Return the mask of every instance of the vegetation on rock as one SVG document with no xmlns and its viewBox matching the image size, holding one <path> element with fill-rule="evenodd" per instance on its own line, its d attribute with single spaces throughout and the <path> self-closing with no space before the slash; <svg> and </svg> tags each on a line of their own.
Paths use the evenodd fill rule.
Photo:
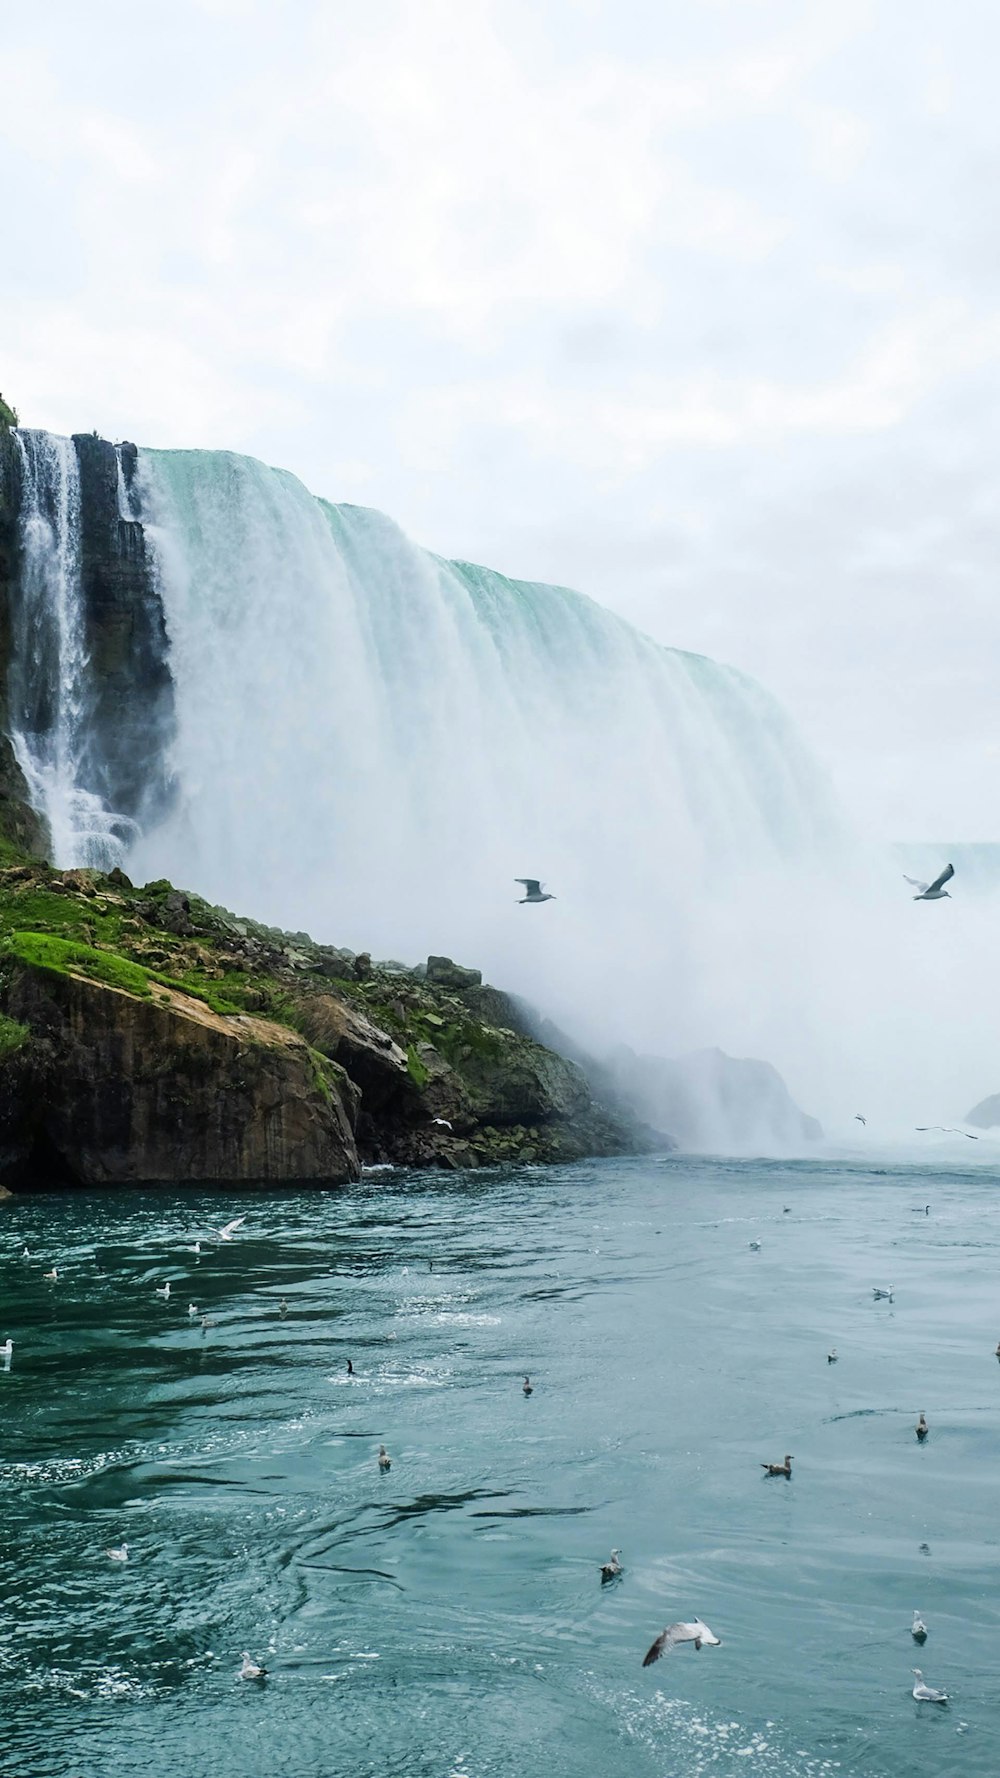
<svg viewBox="0 0 1000 1778">
<path fill-rule="evenodd" d="M 632 1131 L 593 1102 L 582 1070 L 540 1045 L 522 1027 L 514 1005 L 473 971 L 436 958 L 430 970 L 379 963 L 233 914 L 161 880 L 136 888 L 121 871 L 59 870 L 26 856 L 9 843 L 0 846 L 0 1158 L 0 1181 L 24 1183 L 31 1168 L 16 1130 L 35 1067 L 44 1075 L 51 1100 L 61 1067 L 79 1092 L 116 1092 L 115 1151 L 108 1157 L 93 1132 L 86 1178 L 159 1177 L 119 1151 L 126 1125 L 155 1147 L 160 1140 L 148 1081 L 150 1044 L 176 1091 L 157 1100 L 164 1119 L 191 1118 L 217 1071 L 217 1091 L 241 1101 L 243 1119 L 255 1117 L 261 1094 L 279 1099 L 280 1069 L 291 1070 L 300 1111 L 295 1138 L 308 1158 L 308 1177 L 317 1179 L 317 1118 L 328 1121 L 332 1179 L 350 1177 L 356 1159 L 467 1167 L 505 1161 L 564 1160 L 631 1149 Z M 90 1083 L 79 1026 L 92 1019 L 107 1039 L 105 1060 L 127 1053 L 137 1081 Z M 252 1053 L 275 1046 L 270 1033 L 287 1032 L 288 1057 L 251 1091 Z M 237 1148 L 222 1112 L 216 1142 L 205 1151 L 216 1169 Z M 262 1136 L 254 1152 L 266 1178 L 290 1177 Z M 136 1005 L 135 1015 L 113 1004 L 116 996 Z M 183 1160 L 167 1146 L 167 1158 L 179 1170 Z"/>
</svg>

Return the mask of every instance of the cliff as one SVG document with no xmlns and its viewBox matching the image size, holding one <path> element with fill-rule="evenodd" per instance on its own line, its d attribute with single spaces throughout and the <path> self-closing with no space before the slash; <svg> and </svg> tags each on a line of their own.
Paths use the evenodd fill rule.
<svg viewBox="0 0 1000 1778">
<path fill-rule="evenodd" d="M 438 957 L 417 971 L 383 964 L 235 917 L 161 881 L 136 889 L 121 872 L 59 871 L 8 849 L 0 882 L 0 1185 L 25 1190 L 57 1186 L 182 1182 L 339 1184 L 356 1177 L 363 1161 L 472 1167 L 504 1161 L 556 1161 L 631 1150 L 635 1140 L 627 1124 L 595 1103 L 583 1071 L 525 1034 L 513 1004 L 471 972 Z"/>
</svg>

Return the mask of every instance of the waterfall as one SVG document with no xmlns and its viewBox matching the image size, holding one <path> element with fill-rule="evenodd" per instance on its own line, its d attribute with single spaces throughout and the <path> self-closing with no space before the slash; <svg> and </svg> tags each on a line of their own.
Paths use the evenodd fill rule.
<svg viewBox="0 0 1000 1778">
<path fill-rule="evenodd" d="M 81 490 L 77 455 L 72 440 L 25 429 L 14 434 L 21 464 L 20 595 L 14 610 L 10 684 L 11 738 L 33 805 L 48 825 L 53 859 L 63 865 L 109 868 L 123 857 L 129 828 L 85 782 L 85 764 L 91 745 L 88 670 L 81 578 Z"/>
<path fill-rule="evenodd" d="M 963 1107 L 1000 1087 L 992 1056 L 997 943 L 988 895 L 914 910 L 888 847 L 862 845 L 815 762 L 772 697 L 738 670 L 657 644 L 582 594 L 523 581 L 421 549 L 380 513 L 318 500 L 292 475 L 228 453 L 130 451 L 127 462 L 87 438 L 75 442 L 105 491 L 104 548 L 121 548 L 117 599 L 101 645 L 115 670 L 101 666 L 80 611 L 80 487 L 71 443 L 23 432 L 22 590 L 12 675 L 15 746 L 62 863 L 123 859 L 135 880 L 166 876 L 227 906 L 324 941 L 410 962 L 444 951 L 533 1002 L 589 1049 L 669 1056 L 714 1048 L 775 1063 L 799 1105 L 854 1136 L 853 1113 L 877 1105 L 898 1124 L 953 1123 Z M 125 612 L 146 624 L 142 671 L 119 650 Z M 522 908 L 516 877 L 540 876 L 557 899 Z M 127 569 L 142 574 L 126 601 L 119 586 Z M 100 587 L 89 618 L 101 631 Z"/>
</svg>

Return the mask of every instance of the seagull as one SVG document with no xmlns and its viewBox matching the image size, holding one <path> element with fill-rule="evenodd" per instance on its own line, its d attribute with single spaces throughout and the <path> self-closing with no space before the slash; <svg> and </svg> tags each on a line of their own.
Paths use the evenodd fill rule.
<svg viewBox="0 0 1000 1778">
<path fill-rule="evenodd" d="M 124 1563 L 128 1561 L 128 1544 L 124 1540 L 121 1546 L 113 1546 L 106 1548 L 105 1553 L 108 1558 L 113 1561 Z"/>
<path fill-rule="evenodd" d="M 854 1121 L 861 1122 L 862 1126 L 866 1126 L 867 1120 L 865 1116 L 861 1114 L 855 1114 Z"/>
<path fill-rule="evenodd" d="M 916 1126 L 915 1129 L 920 1133 L 934 1132 L 960 1134 L 971 1140 L 979 1140 L 979 1137 L 956 1127 L 930 1126 Z"/>
<path fill-rule="evenodd" d="M 783 1213 L 787 1214 L 791 1212 L 791 1206 L 783 1206 Z"/>
<path fill-rule="evenodd" d="M 11 1364 L 13 1348 L 13 1341 L 9 1336 L 0 1348 L 0 1357 L 3 1361 L 3 1366 L 4 1370 L 9 1370 Z"/>
<path fill-rule="evenodd" d="M 749 1243 L 749 1247 L 751 1251 L 760 1251 L 761 1247 L 761 1243 L 760 1240 L 751 1240 Z"/>
<path fill-rule="evenodd" d="M 288 1315 L 288 1305 L 286 1299 L 282 1298 L 279 1304 L 278 1314 L 282 1319 Z"/>
<path fill-rule="evenodd" d="M 917 1681 L 912 1691 L 912 1697 L 919 1702 L 925 1701 L 945 1705 L 948 1701 L 948 1694 L 944 1692 L 928 1686 L 924 1683 L 921 1669 L 912 1669 Z"/>
<path fill-rule="evenodd" d="M 836 1348 L 831 1348 L 827 1355 L 827 1360 L 828 1364 L 832 1364 L 838 1362 L 838 1356 Z"/>
<path fill-rule="evenodd" d="M 791 1473 L 792 1456 L 786 1454 L 782 1463 L 762 1463 L 761 1467 L 765 1470 L 768 1477 L 781 1476 L 791 1480 Z"/>
<path fill-rule="evenodd" d="M 193 1319 L 197 1317 L 198 1313 L 198 1308 L 196 1304 L 192 1302 L 189 1302 L 187 1313 L 188 1313 L 189 1318 Z"/>
<path fill-rule="evenodd" d="M 248 1651 L 242 1651 L 242 1663 L 238 1676 L 245 1680 L 256 1680 L 265 1679 L 268 1671 L 266 1667 L 253 1660 Z"/>
<path fill-rule="evenodd" d="M 21 1257 L 25 1259 L 30 1259 L 32 1256 L 29 1251 L 26 1245 L 24 1245 L 22 1255 Z"/>
<path fill-rule="evenodd" d="M 57 1269 L 54 1265 L 51 1270 L 43 1274 L 44 1279 L 47 1281 L 58 1281 L 58 1273 Z"/>
<path fill-rule="evenodd" d="M 556 897 L 542 890 L 542 886 L 538 879 L 515 879 L 515 881 L 523 885 L 526 891 L 525 897 L 521 898 L 520 905 L 528 903 L 541 903 Z"/>
<path fill-rule="evenodd" d="M 914 1609 L 911 1631 L 914 1640 L 920 1644 L 925 1641 L 928 1633 L 927 1628 L 922 1619 L 918 1611 Z"/>
<path fill-rule="evenodd" d="M 687 1642 L 693 1642 L 697 1652 L 703 1645 L 712 1646 L 720 1646 L 721 1642 L 703 1621 L 696 1619 L 690 1622 L 677 1622 L 667 1627 L 653 1643 L 647 1652 L 642 1663 L 644 1667 L 650 1665 L 671 1651 L 677 1645 Z"/>
<path fill-rule="evenodd" d="M 247 1216 L 243 1215 L 231 1221 L 222 1227 L 217 1231 L 219 1239 L 225 1241 L 231 1240 L 234 1232 L 244 1224 Z"/>
<path fill-rule="evenodd" d="M 530 1381 L 530 1377 L 525 1375 L 522 1387 L 522 1392 L 527 1398 L 533 1391 L 533 1386 Z"/>
<path fill-rule="evenodd" d="M 943 887 L 955 874 L 953 865 L 949 863 L 936 879 L 930 885 L 905 875 L 904 879 L 919 891 L 913 900 L 927 900 L 949 898 L 949 892 Z"/>
<path fill-rule="evenodd" d="M 925 1414 L 921 1411 L 915 1428 L 917 1439 L 922 1442 L 928 1436 L 929 1428 L 926 1421 Z"/>
<path fill-rule="evenodd" d="M 161 1287 L 156 1287 L 155 1294 L 164 1299 L 165 1301 L 169 1299 L 171 1288 L 169 1280 Z"/>
<path fill-rule="evenodd" d="M 380 1469 L 383 1473 L 389 1470 L 391 1466 L 391 1460 L 383 1443 L 379 1446 L 378 1463 Z"/>
<path fill-rule="evenodd" d="M 611 1582 L 622 1573 L 622 1565 L 619 1559 L 621 1553 L 618 1548 L 613 1548 L 609 1561 L 601 1565 L 601 1579 L 602 1585 Z"/>
<path fill-rule="evenodd" d="M 894 1287 L 890 1286 L 885 1288 L 873 1287 L 873 1296 L 875 1300 L 887 1300 L 891 1303 L 893 1300 Z"/>
<path fill-rule="evenodd" d="M 445 1128 L 451 1131 L 453 1127 L 451 1122 L 447 1119 L 442 1117 L 435 1117 L 431 1119 L 432 1124 Z"/>
</svg>

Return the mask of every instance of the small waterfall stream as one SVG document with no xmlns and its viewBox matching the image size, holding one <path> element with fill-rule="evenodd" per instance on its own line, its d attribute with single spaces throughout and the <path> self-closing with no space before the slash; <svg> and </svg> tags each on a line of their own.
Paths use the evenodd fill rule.
<svg viewBox="0 0 1000 1778">
<path fill-rule="evenodd" d="M 121 861 L 135 826 L 107 808 L 99 795 L 85 785 L 86 761 L 91 746 L 88 659 L 82 589 L 81 486 L 74 441 L 40 431 L 22 430 L 14 434 L 20 456 L 22 477 L 20 597 L 14 612 L 14 642 L 10 681 L 11 739 L 34 806 L 49 827 L 53 860 L 61 865 L 108 869 Z"/>
</svg>

